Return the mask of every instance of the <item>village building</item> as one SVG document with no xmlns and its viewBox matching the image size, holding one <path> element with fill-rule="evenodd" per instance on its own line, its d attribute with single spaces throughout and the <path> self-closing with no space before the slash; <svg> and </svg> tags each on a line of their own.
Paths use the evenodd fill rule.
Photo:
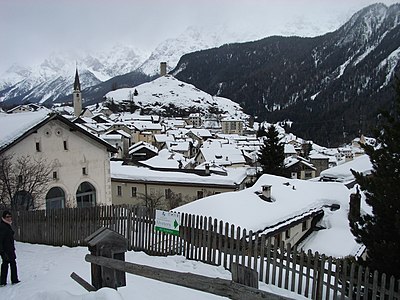
<svg viewBox="0 0 400 300">
<path fill-rule="evenodd" d="M 152 206 L 162 209 L 172 209 L 180 205 L 211 195 L 244 189 L 248 178 L 245 168 L 231 170 L 223 175 L 216 174 L 212 172 L 192 172 L 183 170 L 175 169 L 175 171 L 160 171 L 142 167 L 122 165 L 122 163 L 113 161 L 111 164 L 112 200 L 113 204 L 127 204 Z M 180 164 L 174 159 L 173 164 Z"/>
<path fill-rule="evenodd" d="M 158 152 L 158 149 L 154 146 L 142 141 L 132 145 L 129 149 L 129 158 L 131 162 L 136 162 L 150 159 L 151 158 L 157 156 Z"/>
<path fill-rule="evenodd" d="M 33 159 L 43 159 L 51 168 L 51 180 L 48 187 L 37 203 L 35 208 L 49 208 L 80 207 L 111 204 L 111 187 L 109 159 L 111 154 L 117 151 L 114 147 L 75 124 L 59 114 L 51 113 L 47 110 L 40 110 L 36 112 L 13 114 L 5 114 L 0 116 L 0 156 L 11 156 L 15 160 L 19 157 L 25 156 Z"/>
<path fill-rule="evenodd" d="M 210 196 L 178 207 L 174 211 L 209 217 L 231 224 L 245 228 L 247 232 L 252 231 L 253 235 L 247 238 L 254 238 L 256 233 L 264 234 L 268 237 L 273 237 L 272 243 L 283 242 L 287 245 L 296 246 L 300 249 L 317 251 L 338 257 L 357 254 L 363 246 L 356 243 L 355 239 L 350 230 L 347 217 L 351 192 L 343 184 L 315 182 L 287 178 L 264 174 L 252 187 L 243 190 Z M 317 247 L 324 246 L 323 251 Z M 342 243 L 337 243 L 339 237 Z"/>
<path fill-rule="evenodd" d="M 308 158 L 309 158 L 311 164 L 316 168 L 315 172 L 315 176 L 319 176 L 321 172 L 329 168 L 329 164 L 330 158 L 329 156 L 317 153 L 312 153 L 314 154 L 310 154 Z"/>
<path fill-rule="evenodd" d="M 339 165 L 328 169 L 321 172 L 319 181 L 332 182 L 339 182 L 345 185 L 350 188 L 355 185 L 355 178 L 351 170 L 362 173 L 362 174 L 367 175 L 372 174 L 372 164 L 369 158 L 369 156 L 364 154 L 364 155 L 358 157 L 353 160 L 343 163 Z"/>
<path fill-rule="evenodd" d="M 194 163 L 196 166 L 204 163 L 215 164 L 220 166 L 231 167 L 243 167 L 247 164 L 246 159 L 241 150 L 234 144 L 229 144 L 227 140 L 209 140 L 204 143 L 202 147 L 194 158 Z"/>
<path fill-rule="evenodd" d="M 316 177 L 316 168 L 309 162 L 303 158 L 299 156 L 293 156 L 285 158 L 284 162 L 285 172 L 286 177 L 294 179 L 300 179 L 307 180 Z"/>
<path fill-rule="evenodd" d="M 187 120 L 187 124 L 190 125 L 191 125 L 196 128 L 200 128 L 201 127 L 203 122 L 202 121 L 202 117 L 200 113 L 192 113 L 188 116 Z"/>
<path fill-rule="evenodd" d="M 226 117 L 221 120 L 222 132 L 224 134 L 239 134 L 239 135 L 243 134 L 244 123 L 243 120 L 235 118 L 230 117 Z"/>
<path fill-rule="evenodd" d="M 19 105 L 13 108 L 8 110 L 7 113 L 13 113 L 30 112 L 36 111 L 45 107 L 42 106 L 37 104 L 31 103 L 27 104 Z"/>
</svg>

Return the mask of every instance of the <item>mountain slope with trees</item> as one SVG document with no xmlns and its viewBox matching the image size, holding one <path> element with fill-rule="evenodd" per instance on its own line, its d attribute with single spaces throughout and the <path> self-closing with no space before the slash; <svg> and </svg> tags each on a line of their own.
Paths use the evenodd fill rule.
<svg viewBox="0 0 400 300">
<path fill-rule="evenodd" d="M 179 79 L 193 84 L 209 93 L 229 98 L 241 105 L 247 113 L 254 115 L 259 121 L 266 120 L 272 122 L 288 119 L 294 121 L 293 132 L 328 146 L 337 145 L 362 133 L 369 134 L 371 126 L 375 123 L 378 109 L 384 107 L 389 108 L 392 102 L 391 85 L 394 75 L 400 70 L 400 3 L 388 7 L 383 4 L 376 4 L 365 8 L 357 13 L 337 31 L 313 38 L 287 37 L 276 36 L 253 42 L 227 45 L 217 48 L 196 52 L 183 56 L 177 66 L 171 73 Z"/>
</svg>

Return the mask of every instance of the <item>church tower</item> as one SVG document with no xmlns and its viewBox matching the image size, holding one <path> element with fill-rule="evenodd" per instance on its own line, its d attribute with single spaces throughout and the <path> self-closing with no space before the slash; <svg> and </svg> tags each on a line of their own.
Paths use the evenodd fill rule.
<svg viewBox="0 0 400 300">
<path fill-rule="evenodd" d="M 73 101 L 74 113 L 77 118 L 81 113 L 82 111 L 82 99 L 80 82 L 78 73 L 78 69 L 76 67 L 76 72 L 75 77 L 73 95 Z"/>
</svg>

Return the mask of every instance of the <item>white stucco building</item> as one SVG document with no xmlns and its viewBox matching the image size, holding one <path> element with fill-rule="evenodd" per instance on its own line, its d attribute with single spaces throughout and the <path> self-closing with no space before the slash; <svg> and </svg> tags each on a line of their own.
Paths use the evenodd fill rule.
<svg viewBox="0 0 400 300">
<path fill-rule="evenodd" d="M 27 156 L 33 159 L 44 159 L 51 168 L 49 184 L 44 194 L 38 198 L 35 207 L 41 209 L 48 208 L 81 207 L 111 204 L 110 153 L 117 151 L 114 147 L 58 114 L 44 110 L 36 112 L 13 114 L 0 114 L 0 156 L 7 156 L 12 155 L 14 160 L 18 157 Z"/>
</svg>

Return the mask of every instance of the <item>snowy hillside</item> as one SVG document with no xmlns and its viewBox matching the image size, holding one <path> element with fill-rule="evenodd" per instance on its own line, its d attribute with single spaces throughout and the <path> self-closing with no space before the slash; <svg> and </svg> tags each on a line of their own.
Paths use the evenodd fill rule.
<svg viewBox="0 0 400 300">
<path fill-rule="evenodd" d="M 236 103 L 228 99 L 214 96 L 200 90 L 194 86 L 178 80 L 172 76 L 167 75 L 159 78 L 151 82 L 145 83 L 134 88 L 129 88 L 121 89 L 107 93 L 106 98 L 116 102 L 127 101 L 133 98 L 133 103 L 141 108 L 150 110 L 149 112 L 160 114 L 162 115 L 171 112 L 177 115 L 186 113 L 195 112 L 226 114 L 232 116 L 236 116 L 242 119 L 246 119 L 247 115 L 242 112 L 242 108 Z M 133 96 L 136 90 L 138 96 Z"/>
</svg>

